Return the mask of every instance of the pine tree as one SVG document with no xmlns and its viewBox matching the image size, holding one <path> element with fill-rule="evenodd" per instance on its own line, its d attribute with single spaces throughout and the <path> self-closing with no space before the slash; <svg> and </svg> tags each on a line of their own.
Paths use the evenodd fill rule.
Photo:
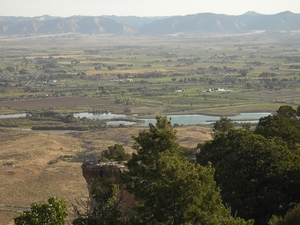
<svg viewBox="0 0 300 225">
<path fill-rule="evenodd" d="M 187 159 L 181 156 L 179 151 L 180 147 L 177 141 L 176 130 L 172 128 L 169 120 L 165 117 L 156 117 L 157 121 L 156 125 L 150 124 L 149 130 L 145 130 L 138 135 L 133 137 L 135 143 L 132 147 L 137 151 L 127 163 L 128 170 L 123 175 L 128 191 L 134 195 L 139 204 L 135 212 L 133 219 L 132 224 L 161 224 L 168 225 L 191 224 L 195 225 L 200 224 L 240 224 L 252 224 L 252 221 L 246 222 L 240 219 L 235 219 L 230 216 L 228 211 L 222 203 L 218 188 L 216 186 L 214 179 L 214 170 L 210 166 L 204 167 L 198 164 L 190 164 Z"/>
</svg>

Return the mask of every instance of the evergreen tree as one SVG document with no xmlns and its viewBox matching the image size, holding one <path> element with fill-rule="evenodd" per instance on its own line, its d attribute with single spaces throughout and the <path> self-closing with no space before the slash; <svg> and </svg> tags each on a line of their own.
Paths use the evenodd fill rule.
<svg viewBox="0 0 300 225">
<path fill-rule="evenodd" d="M 14 221 L 15 225 L 64 225 L 65 223 L 65 219 L 67 215 L 66 210 L 66 202 L 55 197 L 52 197 L 48 199 L 48 204 L 38 203 L 32 203 L 30 211 L 25 211 L 19 216 L 15 218 L 14 217 Z"/>
<path fill-rule="evenodd" d="M 129 160 L 130 156 L 129 154 L 125 152 L 125 150 L 122 145 L 118 144 L 113 145 L 115 146 L 109 146 L 107 150 L 103 151 L 101 155 L 101 161 L 111 160 L 118 161 L 125 161 Z"/>
<path fill-rule="evenodd" d="M 299 155 L 289 149 L 287 145 L 282 139 L 277 137 L 271 138 L 266 138 L 251 131 L 238 129 L 239 130 L 230 130 L 227 134 L 223 133 L 217 135 L 214 139 L 203 144 L 199 144 L 200 152 L 197 156 L 197 161 L 201 164 L 205 165 L 211 162 L 216 171 L 215 178 L 218 185 L 221 189 L 221 193 L 223 201 L 231 206 L 232 211 L 237 213 L 237 215 L 247 219 L 254 218 L 256 224 L 266 224 L 272 215 L 283 215 L 294 203 L 299 201 L 299 191 L 296 187 L 300 182 L 299 175 L 300 164 Z"/>
<path fill-rule="evenodd" d="M 221 133 L 225 133 L 234 128 L 233 124 L 231 119 L 229 119 L 226 117 L 222 117 L 221 119 L 213 123 L 213 130 L 215 133 L 216 134 Z"/>
<path fill-rule="evenodd" d="M 83 213 L 76 207 L 74 207 L 74 211 L 78 217 L 71 223 L 74 225 L 120 225 L 124 223 L 120 220 L 122 215 L 118 208 L 120 201 L 119 194 L 118 185 L 111 182 L 111 180 L 96 179 L 92 181 L 91 186 L 90 194 L 92 198 L 92 202 L 89 202 L 88 209 Z"/>
<path fill-rule="evenodd" d="M 136 151 L 127 163 L 128 171 L 125 171 L 123 175 L 128 191 L 134 195 L 139 204 L 136 209 L 132 224 L 161 224 L 168 225 L 191 224 L 195 225 L 199 224 L 209 224 L 213 225 L 218 224 L 252 224 L 252 221 L 246 222 L 238 218 L 236 219 L 231 217 L 228 210 L 222 204 L 218 189 L 213 178 L 214 174 L 214 170 L 209 166 L 205 167 L 198 165 L 189 163 L 186 158 L 180 156 L 179 148 L 181 148 L 177 142 L 176 130 L 171 127 L 171 123 L 164 117 L 156 117 L 157 121 L 156 125 L 150 124 L 149 130 L 145 130 L 132 138 L 135 140 L 133 147 Z"/>
<path fill-rule="evenodd" d="M 279 216 L 276 216 L 276 215 L 272 217 L 268 224 L 271 225 L 299 225 L 300 223 L 300 204 L 298 204 L 292 209 L 287 212 L 283 217 Z"/>
<path fill-rule="evenodd" d="M 277 112 L 277 116 L 278 115 L 284 116 L 289 118 L 293 118 L 297 116 L 297 111 L 290 106 L 288 105 L 283 105 L 285 106 L 280 106 L 280 108 L 275 112 Z"/>
<path fill-rule="evenodd" d="M 260 118 L 259 122 L 254 132 L 258 134 L 262 135 L 267 138 L 279 137 L 283 139 L 288 145 L 289 149 L 299 150 L 300 138 L 300 121 L 297 119 L 293 117 L 289 117 L 281 115 L 268 115 L 270 116 Z"/>
</svg>

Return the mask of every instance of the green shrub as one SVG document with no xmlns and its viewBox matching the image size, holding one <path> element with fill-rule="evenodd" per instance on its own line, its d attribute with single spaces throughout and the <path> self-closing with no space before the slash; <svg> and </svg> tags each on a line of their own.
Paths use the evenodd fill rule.
<svg viewBox="0 0 300 225">
<path fill-rule="evenodd" d="M 274 215 L 270 220 L 268 224 L 271 225 L 299 225 L 300 223 L 300 204 L 298 204 L 292 209 L 287 212 L 284 217 Z"/>
</svg>

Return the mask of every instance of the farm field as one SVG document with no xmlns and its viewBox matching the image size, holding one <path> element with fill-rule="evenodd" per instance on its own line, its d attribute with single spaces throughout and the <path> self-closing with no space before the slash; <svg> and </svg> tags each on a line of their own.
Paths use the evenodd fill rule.
<svg viewBox="0 0 300 225">
<path fill-rule="evenodd" d="M 73 34 L 26 37 L 1 38 L 0 67 L 0 114 L 30 110 L 60 110 L 72 111 L 76 110 L 83 111 L 99 109 L 115 112 L 139 113 L 139 109 L 146 107 L 155 109 L 152 117 L 158 113 L 165 114 L 193 111 L 200 114 L 204 109 L 206 113 L 215 114 L 223 110 L 225 114 L 233 114 L 227 109 L 232 107 L 234 113 L 248 111 L 261 111 L 261 107 L 273 112 L 281 104 L 300 105 L 299 92 L 300 58 L 297 32 L 279 35 L 266 35 L 254 32 L 238 35 L 207 34 L 182 37 L 178 36 L 170 37 L 110 37 L 98 35 L 77 35 Z M 141 112 L 141 117 L 148 112 Z"/>
<path fill-rule="evenodd" d="M 109 100 L 96 99 L 92 98 L 82 97 L 61 97 L 57 98 L 38 99 L 30 100 L 8 101 L 2 101 L 2 106 L 9 108 L 11 108 L 22 111 L 35 110 L 39 110 L 53 108 L 53 109 L 57 108 L 61 108 L 70 109 L 82 106 L 86 106 L 99 105 L 97 106 L 106 105 L 104 106 L 109 105 L 113 103 L 113 101 Z"/>
</svg>

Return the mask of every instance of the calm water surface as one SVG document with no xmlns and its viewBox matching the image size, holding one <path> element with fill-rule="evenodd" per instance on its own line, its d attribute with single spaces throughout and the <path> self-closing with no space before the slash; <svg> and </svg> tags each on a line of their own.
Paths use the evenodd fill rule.
<svg viewBox="0 0 300 225">
<path fill-rule="evenodd" d="M 127 116 L 122 114 L 105 113 L 100 114 L 86 113 L 77 113 L 73 115 L 75 116 L 73 117 L 77 117 L 81 118 L 85 117 L 89 119 L 96 119 L 103 120 L 117 118 L 124 118 Z"/>
<path fill-rule="evenodd" d="M 113 126 L 126 125 L 133 125 L 137 123 L 135 122 L 127 121 L 123 121 L 122 120 L 118 121 L 110 121 L 106 123 L 109 127 L 109 125 Z"/>
<path fill-rule="evenodd" d="M 183 125 L 209 124 L 213 123 L 213 122 L 218 120 L 222 117 L 216 116 L 212 116 L 196 114 L 191 115 L 168 115 L 167 118 L 171 120 L 172 125 L 176 124 Z M 257 123 L 260 118 L 265 117 L 272 114 L 268 112 L 261 112 L 259 113 L 242 113 L 238 115 L 234 116 L 230 116 L 226 117 L 236 122 L 253 123 Z M 126 115 L 121 114 L 105 113 L 101 114 L 83 113 L 77 113 L 73 116 L 81 118 L 85 117 L 89 119 L 93 119 L 106 120 L 117 118 L 126 118 Z M 136 122 L 124 121 L 120 120 L 118 121 L 111 121 L 107 122 L 107 125 L 111 125 L 118 126 L 119 124 L 126 125 L 132 125 Z M 20 114 L 0 115 L 0 119 L 3 118 L 13 118 L 24 117 L 27 115 L 24 113 Z M 140 119 L 146 121 L 140 126 L 147 126 L 151 123 L 154 124 L 156 123 L 156 119 Z"/>
<path fill-rule="evenodd" d="M 176 124 L 183 125 L 187 125 L 206 124 L 210 124 L 220 119 L 222 117 L 217 116 L 199 115 L 194 114 L 196 115 L 168 115 L 167 118 L 170 119 L 171 117 L 171 121 L 172 125 Z M 265 117 L 269 115 L 271 115 L 272 114 L 268 112 L 264 112 L 262 113 L 242 113 L 239 115 L 234 116 L 230 116 L 226 117 L 229 118 L 235 122 L 253 123 L 257 123 L 258 121 L 261 117 Z M 150 122 L 151 123 L 154 124 L 156 123 L 156 119 L 141 119 L 146 122 L 140 125 L 143 126 L 148 126 Z"/>
<path fill-rule="evenodd" d="M 16 118 L 26 117 L 26 113 L 22 113 L 20 114 L 14 114 L 0 115 L 0 119 Z"/>
</svg>

